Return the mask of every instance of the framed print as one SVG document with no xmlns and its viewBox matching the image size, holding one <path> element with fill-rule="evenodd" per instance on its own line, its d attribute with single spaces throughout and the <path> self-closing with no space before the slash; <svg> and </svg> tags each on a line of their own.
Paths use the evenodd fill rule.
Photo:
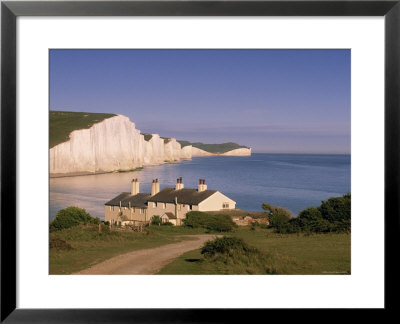
<svg viewBox="0 0 400 324">
<path fill-rule="evenodd" d="M 4 1 L 1 6 L 2 52 L 1 150 L 2 154 L 1 243 L 1 320 L 7 322 L 109 322 L 148 321 L 219 322 L 234 321 L 240 308 L 245 316 L 271 308 L 361 308 L 392 309 L 394 301 L 389 297 L 397 283 L 392 258 L 399 234 L 399 72 L 400 4 L 396 1 L 124 1 L 120 2 Z"/>
</svg>

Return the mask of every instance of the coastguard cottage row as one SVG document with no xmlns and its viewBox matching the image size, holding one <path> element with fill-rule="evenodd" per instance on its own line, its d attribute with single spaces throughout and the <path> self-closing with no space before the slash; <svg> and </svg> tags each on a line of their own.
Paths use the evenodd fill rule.
<svg viewBox="0 0 400 324">
<path fill-rule="evenodd" d="M 158 179 L 153 179 L 151 187 L 151 193 L 141 193 L 139 179 L 133 179 L 131 183 L 131 192 L 124 192 L 109 201 L 105 203 L 105 220 L 112 224 L 123 225 L 127 225 L 141 223 L 149 223 L 154 215 L 160 216 L 163 222 L 170 222 L 174 225 L 182 225 L 182 220 L 186 218 L 186 214 L 191 211 L 200 211 L 204 212 L 211 211 L 217 211 L 229 209 L 235 209 L 236 202 L 223 194 L 217 190 L 209 190 L 204 179 L 200 179 L 197 189 L 185 189 L 182 181 L 182 177 L 178 178 L 174 188 L 165 188 L 160 191 L 160 184 Z"/>
</svg>

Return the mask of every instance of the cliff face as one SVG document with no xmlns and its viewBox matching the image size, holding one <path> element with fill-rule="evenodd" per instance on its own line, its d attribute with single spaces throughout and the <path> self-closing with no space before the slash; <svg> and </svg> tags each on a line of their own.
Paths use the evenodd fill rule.
<svg viewBox="0 0 400 324">
<path fill-rule="evenodd" d="M 222 154 L 220 155 L 229 156 L 251 156 L 251 148 L 237 148 L 239 149 L 235 149 Z"/>
<path fill-rule="evenodd" d="M 251 154 L 251 148 L 242 148 L 236 149 L 223 153 L 211 153 L 200 149 L 195 147 L 192 147 L 192 155 L 193 157 L 200 156 L 250 156 Z"/>
<path fill-rule="evenodd" d="M 178 161 L 184 158 L 191 158 L 186 149 L 183 153 L 179 143 L 173 138 L 167 143 L 155 133 L 149 141 L 144 141 L 144 137 L 135 127 L 134 123 L 124 116 L 117 116 L 105 120 L 90 127 L 92 128 L 73 131 L 70 135 L 70 140 L 55 146 L 50 149 L 50 173 L 67 173 L 104 172 L 120 170 L 128 170 L 148 165 L 164 163 L 166 161 Z"/>
<path fill-rule="evenodd" d="M 105 172 L 124 170 L 130 170 L 148 165 L 161 164 L 165 162 L 178 161 L 185 159 L 190 159 L 194 156 L 216 155 L 193 147 L 189 145 L 182 148 L 180 144 L 172 137 L 167 143 L 157 134 L 152 134 L 152 138 L 147 142 L 141 132 L 135 128 L 135 124 L 127 117 L 119 115 L 93 125 L 91 128 L 73 131 L 70 135 L 70 140 L 55 146 L 50 149 L 50 174 L 67 174 Z M 222 155 L 236 155 L 229 152 Z M 243 150 L 242 148 L 234 151 Z"/>
</svg>

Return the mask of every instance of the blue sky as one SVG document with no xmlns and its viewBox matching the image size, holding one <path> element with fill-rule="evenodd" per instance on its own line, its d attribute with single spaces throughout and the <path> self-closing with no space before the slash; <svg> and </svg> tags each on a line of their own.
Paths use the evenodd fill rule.
<svg viewBox="0 0 400 324">
<path fill-rule="evenodd" d="M 207 143 L 219 143 L 231 141 L 252 147 L 253 152 L 292 153 L 350 153 L 350 72 L 351 55 L 350 50 L 50 50 L 50 110 L 57 110 L 114 113 L 128 116 L 143 133 L 158 133 L 162 136 Z"/>
</svg>

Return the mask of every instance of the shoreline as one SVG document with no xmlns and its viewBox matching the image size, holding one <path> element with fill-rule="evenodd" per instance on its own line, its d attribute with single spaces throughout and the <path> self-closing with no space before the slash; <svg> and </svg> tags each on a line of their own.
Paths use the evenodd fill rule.
<svg viewBox="0 0 400 324">
<path fill-rule="evenodd" d="M 166 164 L 171 164 L 180 163 L 185 161 L 189 161 L 193 158 L 201 157 L 205 157 L 222 156 L 232 157 L 237 156 L 235 157 L 252 156 L 250 155 L 225 155 L 225 153 L 211 153 L 208 155 L 204 155 L 192 156 L 192 158 L 181 158 L 183 159 L 176 161 L 165 161 L 161 163 L 157 164 L 151 164 L 144 166 L 138 167 L 134 169 L 129 170 L 99 171 L 92 172 L 90 171 L 85 171 L 66 173 L 49 173 L 49 178 L 57 178 L 70 177 L 83 176 L 94 175 L 114 173 L 125 173 L 138 171 L 142 170 L 146 167 L 151 166 L 156 166 Z"/>
</svg>

